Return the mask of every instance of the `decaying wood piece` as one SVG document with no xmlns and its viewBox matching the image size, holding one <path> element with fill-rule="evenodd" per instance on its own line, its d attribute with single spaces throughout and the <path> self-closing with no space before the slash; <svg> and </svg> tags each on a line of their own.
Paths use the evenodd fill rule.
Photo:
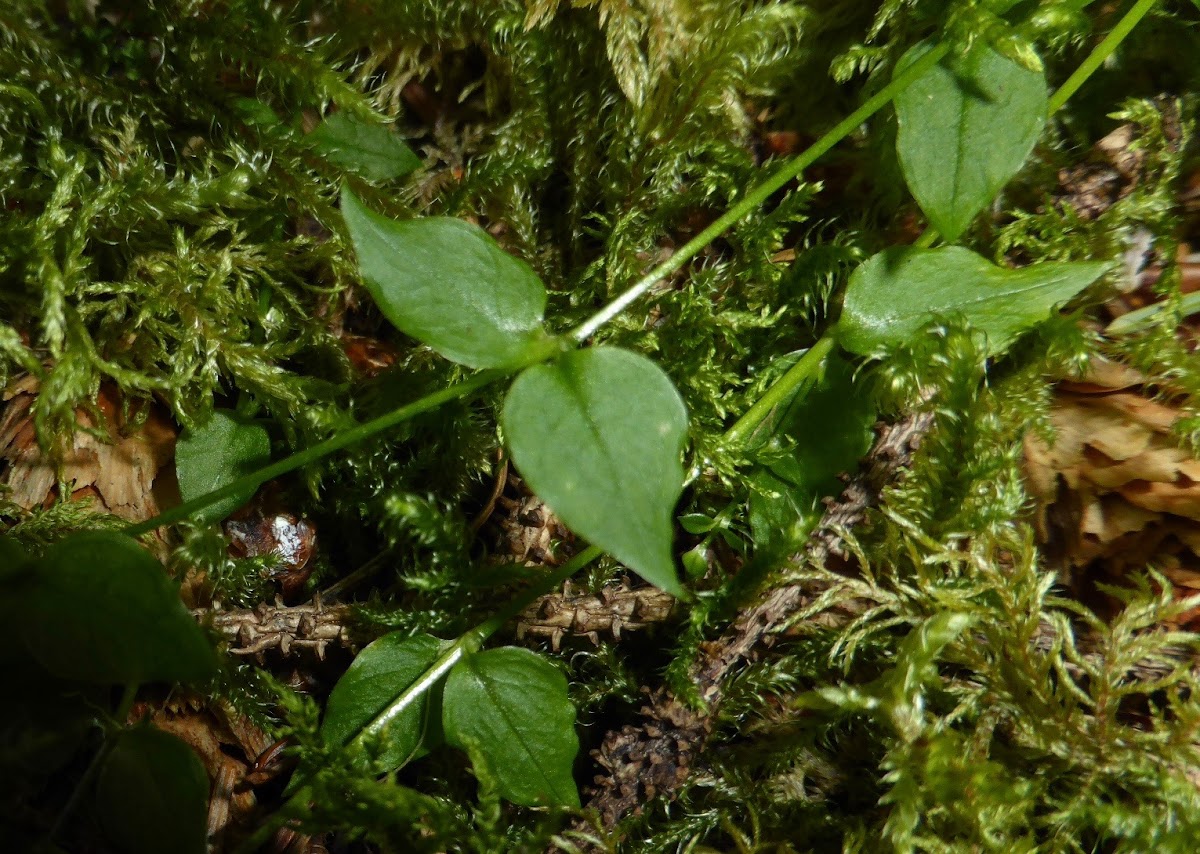
<svg viewBox="0 0 1200 854">
<path fill-rule="evenodd" d="M 693 675 L 701 697 L 708 703 L 706 711 L 694 710 L 664 691 L 652 695 L 649 704 L 641 710 L 643 721 L 609 733 L 593 756 L 606 773 L 597 776 L 588 807 L 597 811 L 604 826 L 610 829 L 625 816 L 638 813 L 649 800 L 661 796 L 673 797 L 687 778 L 689 768 L 705 742 L 723 694 L 726 678 L 737 668 L 753 658 L 759 648 L 787 625 L 791 617 L 822 592 L 816 584 L 789 583 L 766 592 L 756 605 L 743 612 L 726 636 L 708 646 Z M 829 503 L 823 517 L 803 551 L 789 558 L 789 566 L 824 565 L 827 559 L 843 549 L 842 533 L 855 527 L 878 501 L 882 491 L 911 460 L 914 450 L 932 422 L 932 414 L 922 412 L 881 428 L 875 445 L 839 497 Z"/>
</svg>

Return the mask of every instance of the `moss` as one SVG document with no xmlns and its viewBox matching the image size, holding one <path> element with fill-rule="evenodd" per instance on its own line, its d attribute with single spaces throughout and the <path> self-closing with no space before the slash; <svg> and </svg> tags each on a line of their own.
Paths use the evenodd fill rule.
<svg viewBox="0 0 1200 854">
<path fill-rule="evenodd" d="M 37 437 L 49 451 L 62 446 L 102 381 L 112 380 L 130 400 L 159 400 L 185 428 L 219 404 L 264 418 L 279 451 L 301 447 L 459 378 L 459 371 L 388 328 L 363 296 L 334 202 L 343 179 L 378 210 L 476 217 L 551 286 L 550 324 L 568 328 L 710 222 L 775 166 L 768 141 L 776 130 L 812 139 L 884 83 L 901 51 L 943 25 L 962 42 L 988 37 L 1019 58 L 1036 37 L 1055 80 L 1079 61 L 1088 29 L 1104 30 L 1109 12 L 1055 2 L 1062 20 L 1013 32 L 992 3 L 919 0 L 873 3 L 637 0 L 267 3 L 256 0 L 89 5 L 18 0 L 0 12 L 0 378 L 38 374 Z M 1119 356 L 1200 398 L 1200 376 L 1171 315 L 1139 336 L 1110 341 L 1095 330 L 1099 292 L 1023 340 L 1003 362 L 988 361 L 977 338 L 955 317 L 931 326 L 921 345 L 857 367 L 887 414 L 927 405 L 936 419 L 914 467 L 852 542 L 864 575 L 839 578 L 827 602 L 852 606 L 860 616 L 838 629 L 807 624 L 733 679 L 711 744 L 678 804 L 653 804 L 618 830 L 625 850 L 907 850 L 1190 850 L 1200 813 L 1194 677 L 1176 668 L 1145 684 L 1126 679 L 1129 663 L 1195 647 L 1196 638 L 1156 630 L 1181 607 L 1147 582 L 1127 593 L 1125 611 L 1105 625 L 1059 595 L 1029 536 L 1017 453 L 1023 430 L 1046 426 L 1050 376 L 1078 370 L 1097 351 Z M 832 151 L 828 162 L 731 231 L 597 337 L 650 354 L 677 382 L 692 415 L 692 482 L 679 512 L 726 513 L 730 560 L 695 583 L 699 596 L 678 636 L 656 636 L 654 652 L 623 644 L 561 654 L 591 742 L 637 713 L 641 686 L 667 683 L 684 694 L 690 662 L 760 586 L 781 581 L 780 555 L 756 554 L 747 532 L 745 470 L 719 448 L 722 432 L 832 320 L 850 269 L 901 234 L 914 209 L 905 202 L 884 119 Z M 498 390 L 420 418 L 393 434 L 316 465 L 285 485 L 289 502 L 317 520 L 329 577 L 385 555 L 359 616 L 380 626 L 452 636 L 489 615 L 511 587 L 479 584 L 469 522 L 484 504 L 496 467 Z M 1106 75 L 1055 120 L 1032 162 L 968 238 L 974 249 L 1002 260 L 1119 259 L 1131 228 L 1148 229 L 1167 258 L 1178 240 L 1177 181 L 1195 146 L 1186 120 L 1174 142 L 1146 77 L 1167 81 L 1184 117 L 1194 112 L 1198 52 L 1162 57 L 1162 45 L 1139 35 L 1119 57 L 1124 70 L 1159 61 L 1161 71 Z M 318 703 L 275 685 L 280 725 L 306 767 L 319 769 L 303 826 L 394 850 L 541 850 L 566 816 L 508 807 L 457 755 L 433 755 L 378 783 L 362 760 L 320 742 Z M 303 144 L 304 127 L 335 108 L 400 130 L 426 162 L 412 179 L 373 183 L 347 175 Z M 1050 198 L 1058 169 L 1075 165 L 1113 122 L 1133 122 L 1149 163 L 1142 183 L 1100 217 L 1086 222 Z M 250 604 L 264 596 L 263 564 L 228 560 L 214 529 L 185 529 L 171 566 L 205 568 L 226 602 Z M 76 504 L 30 513 L 0 505 L 7 532 L 34 548 L 75 527 L 109 524 Z M 355 374 L 340 331 L 378 335 L 396 354 L 395 366 L 372 381 Z M 913 642 L 943 613 L 969 614 L 972 626 L 930 654 Z M 249 664 L 221 689 L 263 713 L 263 673 Z M 1169 8 L 1151 25 L 1190 45 L 1196 29 Z M 1086 629 L 1098 632 L 1101 656 L 1085 658 L 1069 639 Z M 829 684 L 843 688 L 836 701 L 796 711 Z M 1046 624 L 1063 639 L 1038 652 L 1029 641 Z M 1168 268 L 1159 288 L 1178 301 L 1178 276 Z M 587 582 L 594 587 L 617 570 L 606 564 Z"/>
</svg>

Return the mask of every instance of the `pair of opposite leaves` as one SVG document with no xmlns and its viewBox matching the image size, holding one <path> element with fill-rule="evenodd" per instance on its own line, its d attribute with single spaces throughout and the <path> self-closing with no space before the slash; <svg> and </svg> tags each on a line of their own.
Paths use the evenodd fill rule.
<svg viewBox="0 0 1200 854">
<path fill-rule="evenodd" d="M 567 352 L 544 328 L 545 286 L 527 264 L 505 253 L 483 230 L 455 218 L 431 217 L 396 222 L 367 209 L 349 189 L 343 189 L 341 206 L 366 286 L 390 323 L 449 359 L 475 369 L 522 370 L 507 394 L 501 420 L 513 461 L 536 493 L 577 533 L 612 554 L 651 583 L 676 595 L 682 593 L 671 552 L 673 510 L 684 485 L 681 453 L 687 433 L 687 410 L 670 380 L 653 362 L 628 351 L 604 346 Z M 1022 68 L 980 44 L 953 68 L 937 65 L 897 97 L 898 151 L 908 185 L 932 223 L 950 240 L 957 236 L 1024 162 L 1040 132 L 1046 113 L 1046 90 L 1042 74 Z M 915 338 L 936 317 L 961 314 L 986 336 L 993 354 L 1105 273 L 1105 263 L 1045 263 L 1016 270 L 1004 269 L 961 247 L 926 249 L 897 247 L 873 256 L 851 275 L 841 316 L 831 334 L 850 353 L 869 357 Z M 933 47 L 925 42 L 910 50 L 897 66 L 899 74 Z"/>
<path fill-rule="evenodd" d="M 178 590 L 157 561 L 134 540 L 117 531 L 83 531 L 51 544 L 39 557 L 31 557 L 10 540 L 0 536 L 0 623 L 8 634 L 0 659 L 7 675 L 18 682 L 14 721 L 31 715 L 32 737 L 12 752 L 14 758 L 36 756 L 54 773 L 85 743 L 113 685 L 133 686 L 154 682 L 204 683 L 216 674 L 219 663 L 208 637 L 180 600 Z M 111 843 L 132 853 L 164 851 L 205 852 L 209 780 L 196 754 L 175 736 L 141 724 L 108 729 L 94 794 L 95 811 Z"/>
</svg>

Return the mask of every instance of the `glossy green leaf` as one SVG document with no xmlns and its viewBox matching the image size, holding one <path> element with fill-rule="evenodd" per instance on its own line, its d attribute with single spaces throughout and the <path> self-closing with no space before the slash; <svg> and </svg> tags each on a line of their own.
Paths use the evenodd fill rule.
<svg viewBox="0 0 1200 854">
<path fill-rule="evenodd" d="M 124 854 L 159 854 L 164 851 L 173 854 L 204 854 L 207 848 L 208 777 L 198 757 L 185 743 L 173 736 L 149 726 L 137 726 L 121 733 L 103 765 L 97 782 L 96 808 L 106 835 Z"/>
<path fill-rule="evenodd" d="M 1047 92 L 1043 75 L 1024 67 L 980 43 L 962 57 L 944 60 L 906 88 L 894 99 L 897 116 L 897 150 L 907 185 L 931 223 L 948 240 L 955 240 L 969 225 L 974 217 L 1021 167 L 1039 137 L 1047 113 Z M 911 48 L 898 62 L 895 73 L 899 75 L 933 47 L 925 41 Z"/>
<path fill-rule="evenodd" d="M 443 722 L 448 743 L 462 747 L 472 744 L 486 765 L 486 772 L 498 782 L 501 796 L 516 804 L 527 806 L 550 805 L 577 807 L 581 804 L 571 769 L 580 744 L 575 731 L 575 710 L 567 696 L 567 680 L 557 668 L 530 650 L 508 647 L 468 654 L 449 674 L 444 691 Z"/>
<path fill-rule="evenodd" d="M 760 549 L 788 546 L 802 541 L 811 531 L 823 514 L 822 498 L 839 494 L 843 486 L 837 475 L 854 471 L 860 458 L 870 449 L 877 410 L 868 383 L 856 380 L 854 366 L 837 356 L 827 357 L 820 379 L 794 398 L 779 419 L 774 434 L 757 455 L 763 463 L 751 473 L 750 522 L 755 543 Z"/>
<path fill-rule="evenodd" d="M 569 353 L 553 362 L 529 368 L 513 383 L 503 408 L 502 423 L 514 463 L 531 487 L 572 530 L 613 555 L 652 584 L 680 596 L 681 592 L 672 556 L 672 512 L 684 485 L 681 452 L 687 431 L 687 415 L 682 399 L 665 373 L 643 356 L 614 348 L 594 348 Z"/>
<path fill-rule="evenodd" d="M 963 247 L 945 247 L 932 250 L 898 246 L 875 255 L 857 268 L 850 278 L 837 331 L 839 342 L 848 350 L 863 355 L 877 355 L 884 346 L 908 343 L 934 318 L 960 315 L 988 336 L 989 350 L 994 355 L 1006 349 L 1017 335 L 1047 318 L 1055 307 L 1071 299 L 1106 272 L 1108 265 L 1102 262 L 1044 263 L 1017 269 L 1001 268 Z"/>
<path fill-rule="evenodd" d="M 345 112 L 339 112 L 325 118 L 305 139 L 319 154 L 332 163 L 369 181 L 382 181 L 391 180 L 407 175 L 421 166 L 421 160 L 403 140 L 385 126 L 361 120 Z"/>
<path fill-rule="evenodd" d="M 707 546 L 700 544 L 684 553 L 681 559 L 687 577 L 693 580 L 703 579 L 708 570 Z"/>
<path fill-rule="evenodd" d="M 696 535 L 708 533 L 716 526 L 716 520 L 704 514 L 698 513 L 691 513 L 678 517 L 678 521 L 681 527 L 689 533 Z"/>
<path fill-rule="evenodd" d="M 176 471 L 181 496 L 184 501 L 189 501 L 224 486 L 270 462 L 270 438 L 263 426 L 247 421 L 232 411 L 216 409 L 205 423 L 182 433 L 176 445 Z M 222 519 L 254 496 L 254 488 L 249 488 L 203 509 L 196 514 L 196 518 L 212 521 Z"/>
<path fill-rule="evenodd" d="M 77 533 L 53 545 L 33 564 L 33 572 L 21 591 L 20 634 L 28 651 L 51 673 L 61 678 L 93 683 L 193 682 L 212 677 L 217 665 L 215 652 L 198 624 L 181 602 L 177 588 L 158 561 L 131 539 L 114 531 Z"/>
<path fill-rule="evenodd" d="M 505 253 L 484 230 L 456 218 L 428 217 L 402 221 L 392 220 L 367 209 L 348 188 L 343 188 L 341 209 L 354 244 L 363 281 L 385 317 L 396 327 L 451 360 L 477 369 L 521 364 L 547 344 L 542 322 L 547 293 L 540 279 L 526 263 Z"/>
<path fill-rule="evenodd" d="M 409 636 L 396 632 L 384 636 L 363 649 L 335 686 L 329 697 L 321 729 L 322 736 L 331 745 L 346 744 L 356 737 L 406 689 L 410 687 L 437 658 L 444 645 L 442 641 L 429 635 Z M 436 741 L 437 732 L 431 732 L 431 722 L 440 733 L 440 706 L 436 692 L 426 692 L 420 702 L 408 708 L 389 724 L 382 737 L 383 752 L 378 758 L 385 770 L 394 770 L 420 755 Z"/>
</svg>

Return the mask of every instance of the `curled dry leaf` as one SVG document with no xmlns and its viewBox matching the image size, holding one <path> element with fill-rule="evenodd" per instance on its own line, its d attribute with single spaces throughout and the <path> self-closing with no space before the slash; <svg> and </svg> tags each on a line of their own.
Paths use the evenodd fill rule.
<svg viewBox="0 0 1200 854">
<path fill-rule="evenodd" d="M 278 582 L 284 601 L 293 601 L 301 594 L 312 571 L 310 561 L 316 549 L 316 529 L 312 523 L 289 512 L 266 510 L 256 501 L 223 523 L 223 529 L 230 541 L 229 552 L 234 557 L 256 557 L 270 554 L 278 558 L 280 564 L 271 576 Z"/>
<path fill-rule="evenodd" d="M 1183 413 L 1175 405 L 1155 399 L 1146 378 L 1130 368 L 1099 361 L 1083 381 L 1059 383 L 1051 415 L 1056 437 L 1051 445 L 1032 432 L 1025 438 L 1024 455 L 1028 486 L 1035 500 L 1037 533 L 1052 557 L 1060 562 L 1079 595 L 1094 605 L 1096 582 L 1119 583 L 1129 573 L 1151 566 L 1162 572 L 1186 595 L 1200 591 L 1200 460 L 1178 445 L 1170 430 Z M 1186 625 L 1200 617 L 1199 611 L 1182 619 Z"/>
</svg>

